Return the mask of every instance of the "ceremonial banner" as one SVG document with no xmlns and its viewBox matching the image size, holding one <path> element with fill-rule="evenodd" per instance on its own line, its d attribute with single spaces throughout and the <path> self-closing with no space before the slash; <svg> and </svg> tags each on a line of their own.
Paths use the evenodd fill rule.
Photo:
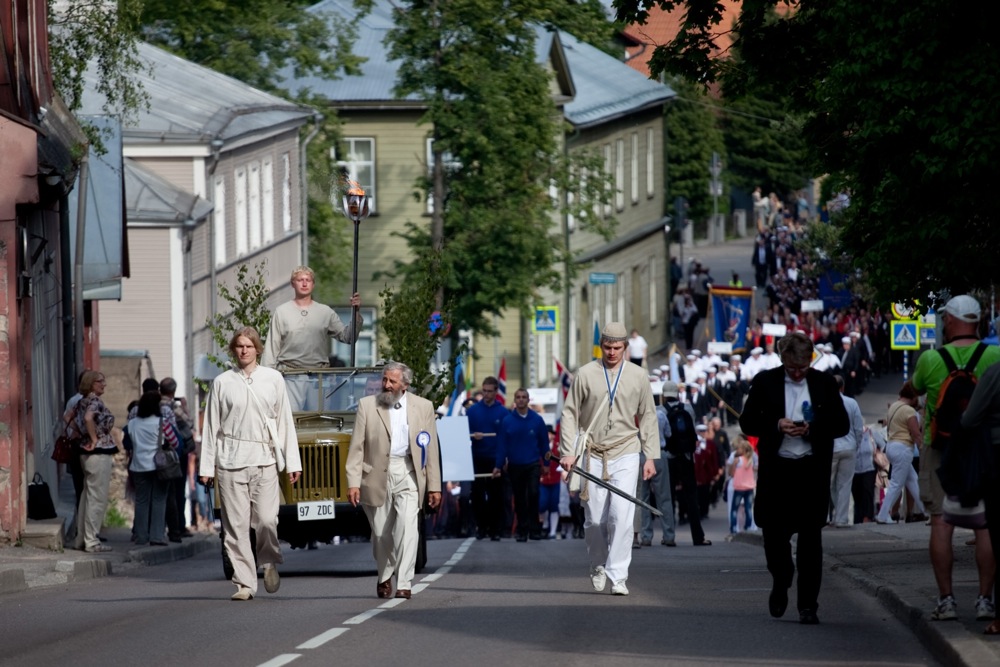
<svg viewBox="0 0 1000 667">
<path fill-rule="evenodd" d="M 710 341 L 732 343 L 732 353 L 744 353 L 747 347 L 746 336 L 748 329 L 752 310 L 753 288 L 719 287 L 712 286 L 709 291 L 710 296 L 708 319 Z"/>
</svg>

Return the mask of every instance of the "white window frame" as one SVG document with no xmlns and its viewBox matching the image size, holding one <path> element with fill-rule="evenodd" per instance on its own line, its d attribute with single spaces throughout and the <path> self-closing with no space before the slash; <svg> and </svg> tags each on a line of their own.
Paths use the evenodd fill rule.
<svg viewBox="0 0 1000 667">
<path fill-rule="evenodd" d="M 265 245 L 272 243 L 275 237 L 275 225 L 274 214 L 275 210 L 274 193 L 274 175 L 273 160 L 269 157 L 262 159 L 261 170 L 261 203 L 262 225 L 262 240 Z"/>
<path fill-rule="evenodd" d="M 336 159 L 336 165 L 345 171 L 349 179 L 359 184 L 364 190 L 369 199 L 369 206 L 371 214 L 377 212 L 376 141 L 374 137 L 345 137 L 342 142 L 345 149 L 345 155 L 340 159 Z M 357 147 L 363 144 L 369 144 L 370 160 L 359 159 Z M 370 166 L 371 182 L 365 182 L 358 175 L 361 167 Z M 340 211 L 340 205 L 338 188 L 331 188 L 333 203 L 336 209 Z"/>
<path fill-rule="evenodd" d="M 248 250 L 247 187 L 247 167 L 238 167 L 234 172 L 235 186 L 234 190 L 235 222 L 235 239 L 236 257 L 241 257 L 247 254 Z"/>
<path fill-rule="evenodd" d="M 625 206 L 624 179 L 625 143 L 623 138 L 618 138 L 615 143 L 614 168 L 615 206 L 616 210 L 620 212 L 624 210 Z"/>
<path fill-rule="evenodd" d="M 647 128 L 646 135 L 647 135 L 646 158 L 646 181 L 647 197 L 650 198 L 654 197 L 656 192 L 655 173 L 655 148 L 654 144 L 655 138 L 655 131 L 651 128 Z"/>
<path fill-rule="evenodd" d="M 255 161 L 248 165 L 248 197 L 249 239 L 251 251 L 261 247 L 262 237 L 261 194 L 261 173 L 260 164 Z"/>
<path fill-rule="evenodd" d="M 603 148 L 604 158 L 604 167 L 602 176 L 605 179 L 604 184 L 605 193 L 607 202 L 604 204 L 603 211 L 605 217 L 610 216 L 613 211 L 613 207 L 611 193 L 606 192 L 607 178 L 612 174 L 612 153 L 611 144 L 605 144 Z"/>
<path fill-rule="evenodd" d="M 658 295 L 657 291 L 658 277 L 656 271 L 657 265 L 655 257 L 650 257 L 648 270 L 649 298 L 648 306 L 649 310 L 649 321 L 651 326 L 656 326 L 658 323 L 658 308 L 657 299 Z"/>
<path fill-rule="evenodd" d="M 214 258 L 215 266 L 220 266 L 226 263 L 227 224 L 226 217 L 226 198 L 225 175 L 219 175 L 214 178 L 213 189 L 213 201 L 214 251 Z"/>
<path fill-rule="evenodd" d="M 630 167 L 630 186 L 631 202 L 634 206 L 639 203 L 639 137 L 638 132 L 633 132 L 631 136 Z"/>
<path fill-rule="evenodd" d="M 292 230 L 292 174 L 291 169 L 290 154 L 286 152 L 282 156 L 282 223 L 283 231 L 287 233 Z M 302 221 L 302 227 L 306 227 L 307 221 Z"/>
</svg>

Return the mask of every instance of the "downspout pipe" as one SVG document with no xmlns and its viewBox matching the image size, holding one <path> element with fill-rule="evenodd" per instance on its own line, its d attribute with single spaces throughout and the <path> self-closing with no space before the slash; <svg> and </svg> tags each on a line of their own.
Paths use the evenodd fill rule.
<svg viewBox="0 0 1000 667">
<path fill-rule="evenodd" d="M 87 203 L 87 194 L 89 187 L 89 155 L 85 152 L 80 162 L 79 173 L 79 183 L 78 204 L 76 226 L 76 241 L 73 277 L 74 347 L 75 351 L 76 375 L 82 370 L 85 357 L 83 348 L 84 342 L 83 277 Z"/>
<path fill-rule="evenodd" d="M 301 265 L 309 265 L 309 233 L 308 212 L 309 208 L 308 201 L 309 196 L 308 186 L 307 158 L 309 145 L 319 132 L 324 116 L 318 112 L 314 112 L 313 117 L 314 126 L 303 142 L 300 153 L 300 200 L 302 241 L 301 242 Z"/>
</svg>

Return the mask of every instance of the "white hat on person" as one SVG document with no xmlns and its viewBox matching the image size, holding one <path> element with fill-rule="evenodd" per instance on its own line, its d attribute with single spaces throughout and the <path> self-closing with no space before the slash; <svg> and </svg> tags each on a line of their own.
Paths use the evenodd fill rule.
<svg viewBox="0 0 1000 667">
<path fill-rule="evenodd" d="M 967 323 L 972 323 L 979 322 L 981 317 L 981 308 L 979 302 L 973 297 L 969 295 L 960 295 L 954 297 L 948 301 L 942 309 L 941 313 L 946 313 L 950 316 Z"/>
</svg>

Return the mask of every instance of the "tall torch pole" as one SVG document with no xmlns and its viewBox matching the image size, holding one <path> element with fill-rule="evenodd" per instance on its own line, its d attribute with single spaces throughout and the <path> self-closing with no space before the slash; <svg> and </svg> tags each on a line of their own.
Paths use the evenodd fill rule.
<svg viewBox="0 0 1000 667">
<path fill-rule="evenodd" d="M 369 201 L 363 189 L 357 182 L 347 181 L 347 191 L 343 198 L 343 209 L 346 216 L 351 219 L 354 224 L 353 269 L 351 299 L 358 291 L 359 230 L 361 221 L 367 218 L 370 213 Z M 350 367 L 354 367 L 356 363 L 356 342 L 359 332 L 358 318 L 359 314 L 359 307 L 352 304 L 352 317 L 351 324 L 352 340 L 350 346 Z"/>
</svg>

